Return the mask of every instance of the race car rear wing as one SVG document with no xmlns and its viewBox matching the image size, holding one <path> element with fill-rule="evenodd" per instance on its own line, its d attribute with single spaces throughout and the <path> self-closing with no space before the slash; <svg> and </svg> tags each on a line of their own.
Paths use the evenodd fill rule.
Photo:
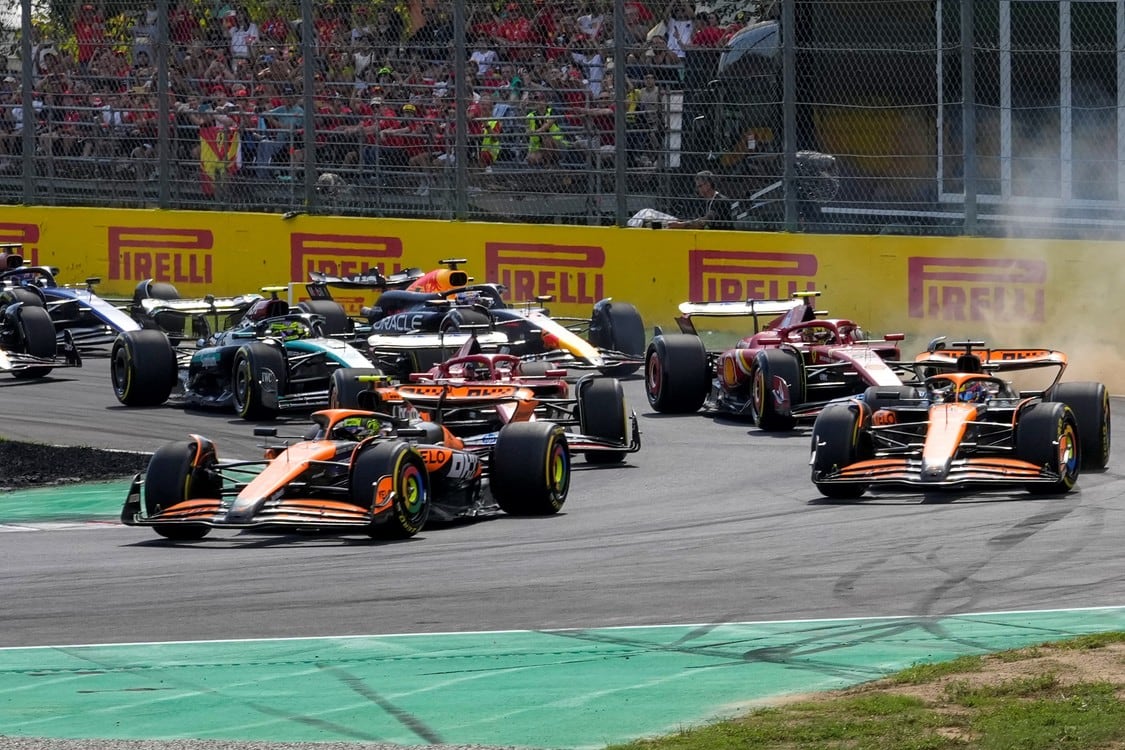
<svg viewBox="0 0 1125 750">
<path fill-rule="evenodd" d="M 984 342 L 974 341 L 953 342 L 947 347 L 941 339 L 934 339 L 926 351 L 917 355 L 913 365 L 922 378 L 935 374 L 964 371 L 976 371 L 997 374 L 1054 369 L 1048 388 L 1060 381 L 1068 363 L 1067 356 L 1061 351 L 1038 348 L 989 348 L 984 346 Z"/>
<path fill-rule="evenodd" d="M 800 311 L 800 319 L 810 319 L 816 316 L 824 316 L 828 312 L 812 309 L 811 300 L 820 293 L 799 293 L 788 299 L 762 300 L 749 299 L 741 301 L 717 302 L 682 302 L 678 307 L 680 314 L 677 319 L 677 324 L 681 332 L 689 334 L 698 334 L 692 318 L 750 318 L 753 322 L 753 329 L 750 333 L 758 333 L 764 327 L 770 327 L 782 319 L 798 322 L 795 311 Z"/>
</svg>

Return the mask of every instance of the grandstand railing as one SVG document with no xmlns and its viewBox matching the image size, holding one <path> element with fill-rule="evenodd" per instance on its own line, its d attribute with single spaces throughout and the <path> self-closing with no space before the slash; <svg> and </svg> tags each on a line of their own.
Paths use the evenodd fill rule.
<svg viewBox="0 0 1125 750">
<path fill-rule="evenodd" d="M 1124 53 L 1116 41 L 1125 35 L 1125 0 L 1049 3 L 796 0 L 702 5 L 621 0 L 455 2 L 451 0 L 249 1 L 243 6 L 176 0 L 33 4 L 26 0 L 0 88 L 0 201 L 33 205 L 95 205 L 392 216 L 625 226 L 641 210 L 694 219 L 710 204 L 694 179 L 702 171 L 731 205 L 729 220 L 712 217 L 710 228 L 900 233 L 1115 237 L 1125 223 Z M 555 126 L 536 136 L 528 128 L 549 118 Z"/>
</svg>

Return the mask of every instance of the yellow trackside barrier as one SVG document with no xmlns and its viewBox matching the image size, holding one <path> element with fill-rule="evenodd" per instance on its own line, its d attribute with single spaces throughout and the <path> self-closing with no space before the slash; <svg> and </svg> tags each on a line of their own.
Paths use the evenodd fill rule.
<svg viewBox="0 0 1125 750">
<path fill-rule="evenodd" d="M 594 301 L 606 296 L 635 304 L 648 324 L 672 328 L 679 302 L 784 297 L 809 288 L 823 291 L 818 305 L 834 316 L 855 318 L 871 332 L 906 332 L 908 351 L 924 345 L 929 336 L 976 337 L 1001 346 L 1049 346 L 1069 352 L 1073 367 L 1109 382 L 1121 359 L 1116 334 L 1118 275 L 1125 244 L 1113 242 L 715 232 L 407 220 L 175 211 L 40 207 L 0 207 L 0 243 L 20 242 L 32 261 L 60 267 L 60 283 L 76 283 L 91 275 L 103 278 L 99 290 L 104 296 L 129 296 L 138 281 L 151 277 L 174 284 L 184 296 L 233 294 L 306 279 L 310 270 L 346 276 L 380 265 L 387 273 L 414 265 L 430 271 L 443 257 L 466 257 L 465 269 L 475 280 L 505 283 L 514 302 L 552 294 L 551 311 L 559 315 L 587 316 Z M 354 312 L 373 296 L 340 289 L 333 294 Z"/>
</svg>

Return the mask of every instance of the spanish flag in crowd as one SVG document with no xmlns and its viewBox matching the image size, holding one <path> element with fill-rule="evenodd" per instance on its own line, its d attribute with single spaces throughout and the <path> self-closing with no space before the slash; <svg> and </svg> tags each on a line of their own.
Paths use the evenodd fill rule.
<svg viewBox="0 0 1125 750">
<path fill-rule="evenodd" d="M 239 132 L 237 127 L 208 126 L 200 128 L 200 150 L 201 184 L 204 195 L 213 196 L 215 192 L 215 183 L 223 177 L 233 174 L 241 167 L 242 161 Z"/>
</svg>

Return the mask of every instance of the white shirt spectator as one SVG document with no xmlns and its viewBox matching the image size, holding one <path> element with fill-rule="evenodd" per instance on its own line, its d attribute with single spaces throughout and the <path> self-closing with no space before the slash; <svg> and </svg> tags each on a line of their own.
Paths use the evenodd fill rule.
<svg viewBox="0 0 1125 750">
<path fill-rule="evenodd" d="M 579 17 L 576 22 L 579 29 L 582 33 L 591 39 L 597 39 L 604 21 L 604 15 L 600 14 L 588 14 Z"/>
<path fill-rule="evenodd" d="M 686 49 L 690 44 L 693 33 L 693 23 L 692 19 L 684 20 L 671 19 L 668 23 L 667 38 L 667 46 L 672 51 L 681 59 L 685 57 Z"/>
<path fill-rule="evenodd" d="M 588 54 L 573 52 L 571 56 L 573 61 L 582 68 L 588 83 L 588 90 L 596 97 L 601 91 L 604 78 L 604 62 L 602 56 L 598 51 Z"/>
<path fill-rule="evenodd" d="M 230 44 L 231 54 L 233 58 L 251 58 L 251 50 L 253 46 L 257 41 L 259 37 L 259 31 L 256 23 L 250 22 L 245 29 L 236 26 L 231 29 L 230 34 Z"/>
<path fill-rule="evenodd" d="M 491 49 L 477 49 L 472 52 L 469 60 L 477 65 L 477 76 L 483 76 L 488 75 L 499 59 L 496 51 Z"/>
</svg>

